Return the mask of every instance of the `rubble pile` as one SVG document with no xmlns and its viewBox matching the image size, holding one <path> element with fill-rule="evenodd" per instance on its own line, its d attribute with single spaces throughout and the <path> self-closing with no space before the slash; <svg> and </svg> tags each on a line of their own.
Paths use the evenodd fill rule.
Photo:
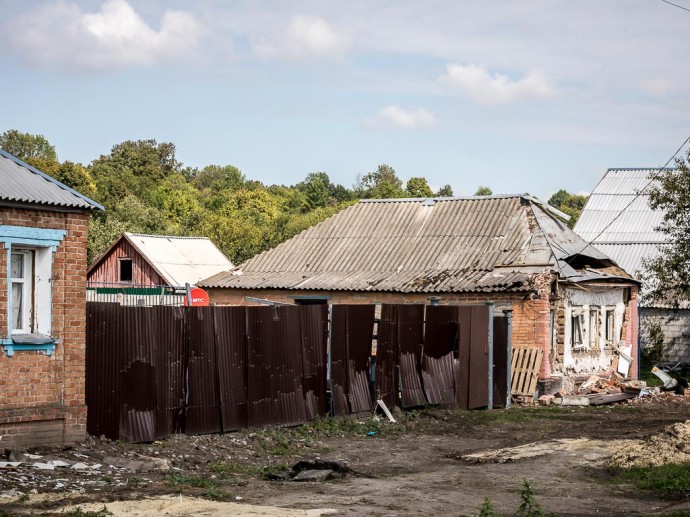
<svg viewBox="0 0 690 517">
<path fill-rule="evenodd" d="M 666 391 L 658 387 L 648 387 L 644 381 L 626 379 L 616 372 L 609 370 L 592 375 L 582 381 L 579 387 L 561 388 L 552 395 L 542 395 L 537 402 L 542 405 L 556 404 L 561 405 L 596 405 L 620 403 L 631 404 L 637 404 L 659 399 L 686 400 L 690 397 L 690 389 L 685 389 L 681 395 L 673 391 Z"/>
<path fill-rule="evenodd" d="M 660 466 L 671 463 L 682 463 L 690 461 L 690 420 L 668 426 L 660 432 L 642 441 L 636 441 L 616 452 L 607 462 L 607 466 L 613 468 L 624 468 L 649 467 Z"/>
</svg>

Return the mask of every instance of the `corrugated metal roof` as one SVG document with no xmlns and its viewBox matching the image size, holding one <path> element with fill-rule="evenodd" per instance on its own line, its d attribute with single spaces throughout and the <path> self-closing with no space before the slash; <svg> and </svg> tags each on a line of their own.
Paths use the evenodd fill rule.
<svg viewBox="0 0 690 517">
<path fill-rule="evenodd" d="M 51 206 L 72 209 L 104 209 L 101 205 L 38 170 L 4 151 L 0 150 L 0 202 L 9 202 L 14 203 Z"/>
<path fill-rule="evenodd" d="M 164 279 L 172 286 L 183 286 L 187 283 L 194 285 L 200 280 L 232 268 L 232 264 L 223 254 L 208 238 L 202 237 L 161 236 L 130 233 L 126 233 L 122 235 L 141 253 Z"/>
<path fill-rule="evenodd" d="M 646 191 L 656 175 L 660 173 L 660 169 L 608 169 L 591 194 L 573 230 L 584 239 L 593 242 L 598 249 L 609 256 L 628 272 L 635 273 L 642 270 L 642 258 L 656 256 L 659 245 L 667 242 L 667 237 L 656 229 L 663 219 L 663 211 L 652 210 L 649 204 L 649 196 Z"/>
<path fill-rule="evenodd" d="M 254 289 L 267 288 L 294 289 L 416 292 L 485 292 L 529 290 L 535 274 L 557 267 L 557 260 L 579 253 L 606 260 L 605 256 L 591 247 L 585 251 L 586 243 L 563 224 L 557 221 L 527 195 L 486 197 L 386 200 L 363 200 L 274 248 L 255 256 L 234 271 L 227 271 L 201 281 L 201 286 Z"/>
</svg>

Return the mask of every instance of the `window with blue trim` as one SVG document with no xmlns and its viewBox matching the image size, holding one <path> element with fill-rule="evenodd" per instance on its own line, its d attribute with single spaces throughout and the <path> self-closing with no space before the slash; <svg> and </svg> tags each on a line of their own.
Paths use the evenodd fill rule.
<svg viewBox="0 0 690 517">
<path fill-rule="evenodd" d="M 52 336 L 52 269 L 54 252 L 63 239 L 66 232 L 62 230 L 0 225 L 0 240 L 4 245 L 7 256 L 7 293 L 8 307 L 6 337 L 0 340 L 7 356 L 12 357 L 17 350 L 40 350 L 51 356 L 57 340 Z"/>
</svg>

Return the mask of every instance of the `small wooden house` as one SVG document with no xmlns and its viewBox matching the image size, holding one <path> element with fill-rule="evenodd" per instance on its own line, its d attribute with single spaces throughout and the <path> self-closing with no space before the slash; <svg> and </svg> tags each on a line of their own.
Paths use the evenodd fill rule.
<svg viewBox="0 0 690 517">
<path fill-rule="evenodd" d="M 124 233 L 88 268 L 88 300 L 93 301 L 114 301 L 125 304 L 154 305 L 167 303 L 174 304 L 183 302 L 181 292 L 187 284 L 194 286 L 201 279 L 232 268 L 232 264 L 208 238 L 202 237 L 167 236 Z"/>
</svg>

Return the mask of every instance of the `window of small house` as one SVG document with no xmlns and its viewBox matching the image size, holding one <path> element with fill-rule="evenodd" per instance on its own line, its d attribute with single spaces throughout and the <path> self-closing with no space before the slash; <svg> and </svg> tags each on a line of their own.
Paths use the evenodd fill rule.
<svg viewBox="0 0 690 517">
<path fill-rule="evenodd" d="M 133 274 L 132 259 L 119 259 L 119 282 L 132 282 Z"/>
<path fill-rule="evenodd" d="M 615 313 L 614 309 L 606 309 L 605 330 L 605 337 L 606 341 L 610 343 L 615 340 L 614 332 L 615 326 Z"/>
<path fill-rule="evenodd" d="M 600 319 L 599 317 L 600 313 L 599 306 L 595 308 L 591 308 L 589 312 L 589 348 L 597 348 L 598 342 L 600 331 Z"/>
<path fill-rule="evenodd" d="M 581 313 L 577 314 L 573 314 L 571 320 L 572 342 L 573 347 L 578 348 L 582 348 L 586 346 L 584 338 L 584 314 Z"/>
<path fill-rule="evenodd" d="M 12 335 L 25 334 L 37 334 L 50 335 L 51 317 L 50 313 L 51 303 L 50 278 L 51 272 L 51 251 L 47 248 L 38 248 L 36 249 L 12 249 L 10 269 L 10 331 Z"/>
</svg>

